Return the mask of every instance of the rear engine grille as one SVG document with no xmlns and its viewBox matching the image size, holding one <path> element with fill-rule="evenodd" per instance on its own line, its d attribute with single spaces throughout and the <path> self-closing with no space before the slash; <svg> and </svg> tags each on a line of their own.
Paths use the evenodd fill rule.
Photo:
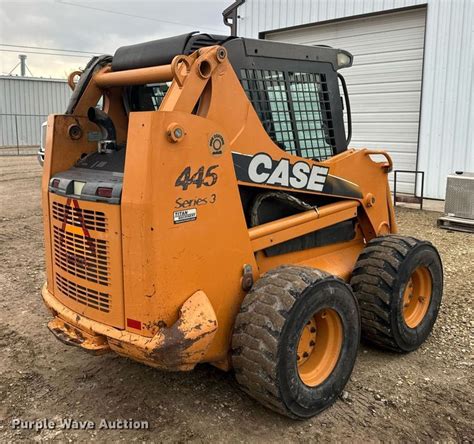
<svg viewBox="0 0 474 444">
<path fill-rule="evenodd" d="M 95 239 L 66 231 L 54 226 L 54 248 L 55 264 L 63 270 L 75 276 L 98 284 L 105 285 L 109 285 L 109 258 L 107 240 Z"/>
<path fill-rule="evenodd" d="M 61 293 L 77 302 L 100 311 L 108 313 L 110 310 L 110 295 L 105 292 L 100 292 L 83 286 L 70 281 L 57 273 L 56 274 L 56 283 L 58 288 Z"/>
<path fill-rule="evenodd" d="M 107 222 L 105 214 L 103 212 L 76 208 L 70 205 L 64 205 L 58 202 L 53 202 L 52 209 L 53 218 L 63 223 L 71 225 L 101 232 L 107 232 Z"/>
<path fill-rule="evenodd" d="M 121 329 L 125 328 L 122 271 L 122 256 L 120 206 L 74 199 L 50 193 L 50 244 L 48 250 L 52 264 L 55 297 L 68 308 L 92 320 Z"/>
</svg>

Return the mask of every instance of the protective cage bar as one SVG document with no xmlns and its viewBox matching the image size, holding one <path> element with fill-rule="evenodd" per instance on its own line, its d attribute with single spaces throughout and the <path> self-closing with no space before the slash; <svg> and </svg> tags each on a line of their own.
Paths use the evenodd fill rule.
<svg viewBox="0 0 474 444">
<path fill-rule="evenodd" d="M 94 79 L 95 83 L 101 88 L 108 88 L 120 86 L 139 85 L 150 83 L 155 83 L 171 81 L 173 78 L 173 73 L 171 65 L 161 65 L 161 66 L 142 68 L 114 72 L 109 70 L 110 68 L 96 74 L 95 74 Z"/>
</svg>

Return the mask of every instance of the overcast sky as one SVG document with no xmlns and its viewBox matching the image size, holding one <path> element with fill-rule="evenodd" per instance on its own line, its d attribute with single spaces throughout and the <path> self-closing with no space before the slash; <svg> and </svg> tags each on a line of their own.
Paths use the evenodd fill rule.
<svg viewBox="0 0 474 444">
<path fill-rule="evenodd" d="M 234 0 L 148 0 L 144 1 L 122 0 L 104 0 L 100 1 L 80 0 L 0 0 L 0 74 L 8 74 L 19 61 L 17 55 L 24 52 L 27 56 L 27 64 L 34 76 L 64 78 L 69 73 L 85 65 L 90 57 L 88 53 L 85 58 L 73 57 L 64 53 L 60 55 L 33 54 L 25 52 L 56 52 L 49 50 L 18 48 L 4 45 L 18 45 L 113 54 L 116 49 L 121 46 L 189 32 L 197 30 L 204 32 L 227 35 L 231 31 L 222 23 L 222 11 Z M 19 67 L 13 72 L 19 75 Z"/>
</svg>

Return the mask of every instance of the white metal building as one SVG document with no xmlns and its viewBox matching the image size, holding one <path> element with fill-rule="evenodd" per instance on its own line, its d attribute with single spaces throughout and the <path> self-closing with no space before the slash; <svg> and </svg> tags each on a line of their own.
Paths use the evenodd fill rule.
<svg viewBox="0 0 474 444">
<path fill-rule="evenodd" d="M 474 171 L 474 10 L 474 0 L 245 0 L 237 9 L 237 34 L 241 36 L 268 39 L 308 45 L 322 44 L 349 50 L 354 56 L 354 67 L 341 71 L 347 82 L 351 99 L 353 126 L 352 147 L 384 148 L 394 157 L 395 169 L 425 171 L 425 197 L 444 199 L 447 175 L 455 171 Z M 401 174 L 402 191 L 414 192 L 414 175 Z"/>
<path fill-rule="evenodd" d="M 69 98 L 72 92 L 67 84 L 66 80 L 49 79 L 17 76 L 0 76 L 0 153 L 15 152 L 25 152 L 26 148 L 33 147 L 35 152 L 40 143 L 40 131 L 41 125 L 50 113 L 63 113 L 66 109 Z"/>
</svg>

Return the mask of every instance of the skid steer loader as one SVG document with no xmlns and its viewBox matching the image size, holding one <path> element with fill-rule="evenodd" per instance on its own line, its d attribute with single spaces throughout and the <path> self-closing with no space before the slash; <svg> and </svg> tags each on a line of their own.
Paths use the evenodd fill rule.
<svg viewBox="0 0 474 444">
<path fill-rule="evenodd" d="M 83 71 L 69 76 L 73 93 L 65 115 L 49 115 L 42 191 L 48 280 L 41 293 L 53 316 L 47 327 L 61 341 L 96 355 L 112 351 L 162 370 L 191 370 L 199 363 L 210 363 L 225 371 L 233 369 L 243 389 L 269 408 L 293 418 L 309 418 L 334 402 L 349 379 L 356 357 L 360 336 L 379 347 L 409 353 L 421 345 L 433 327 L 441 301 L 443 274 L 439 255 L 431 243 L 398 235 L 387 177 L 393 162 L 385 151 L 347 149 L 351 131 L 350 107 L 345 82 L 338 70 L 352 65 L 352 55 L 343 50 L 193 33 L 117 49 L 114 56 L 94 57 Z"/>
</svg>

